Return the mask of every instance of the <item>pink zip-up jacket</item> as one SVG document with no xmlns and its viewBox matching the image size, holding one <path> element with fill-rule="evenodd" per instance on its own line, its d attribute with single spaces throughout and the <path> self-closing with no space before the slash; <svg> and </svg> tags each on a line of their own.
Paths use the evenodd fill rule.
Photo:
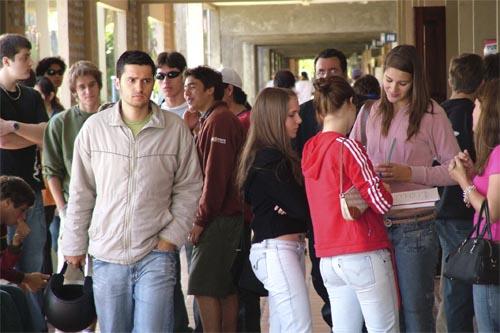
<svg viewBox="0 0 500 333">
<path fill-rule="evenodd" d="M 375 102 L 371 109 L 366 123 L 367 153 L 374 166 L 387 162 L 392 141 L 395 140 L 395 145 L 391 157 L 391 162 L 410 166 L 412 174 L 410 182 L 390 182 L 392 193 L 442 186 L 455 185 L 448 172 L 448 164 L 460 150 L 450 121 L 442 107 L 432 100 L 432 105 L 429 106 L 428 111 L 421 120 L 419 132 L 407 142 L 407 130 L 409 122 L 409 112 L 408 108 L 403 109 L 395 114 L 387 136 L 382 136 L 382 119 L 378 114 L 379 101 Z M 361 141 L 361 122 L 362 117 L 360 112 L 350 134 L 350 138 Z M 411 213 L 417 214 L 429 209 L 420 209 Z M 438 161 L 440 165 L 433 166 L 434 161 Z"/>
</svg>

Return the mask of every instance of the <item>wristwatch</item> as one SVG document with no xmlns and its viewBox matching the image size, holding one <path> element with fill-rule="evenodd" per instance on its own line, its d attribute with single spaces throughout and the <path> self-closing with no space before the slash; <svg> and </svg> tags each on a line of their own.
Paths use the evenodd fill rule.
<svg viewBox="0 0 500 333">
<path fill-rule="evenodd" d="M 12 125 L 14 132 L 15 132 L 19 130 L 20 126 L 18 122 L 13 122 L 13 125 Z"/>
</svg>

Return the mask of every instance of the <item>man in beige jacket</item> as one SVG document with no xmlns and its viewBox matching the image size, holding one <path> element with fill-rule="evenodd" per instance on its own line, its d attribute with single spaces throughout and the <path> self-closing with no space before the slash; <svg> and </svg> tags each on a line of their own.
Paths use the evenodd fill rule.
<svg viewBox="0 0 500 333">
<path fill-rule="evenodd" d="M 193 222 L 202 186 L 201 169 L 191 133 L 178 116 L 168 112 L 164 112 L 150 100 L 154 82 L 155 65 L 150 56 L 141 51 L 125 51 L 118 60 L 116 86 L 120 90 L 121 100 L 112 107 L 96 114 L 85 123 L 77 137 L 74 149 L 67 215 L 62 242 L 62 250 L 68 263 L 77 266 L 83 264 L 87 251 L 93 258 L 93 272 L 95 302 L 101 332 L 173 332 L 173 293 L 175 282 L 175 252 L 187 239 L 187 235 Z"/>
</svg>

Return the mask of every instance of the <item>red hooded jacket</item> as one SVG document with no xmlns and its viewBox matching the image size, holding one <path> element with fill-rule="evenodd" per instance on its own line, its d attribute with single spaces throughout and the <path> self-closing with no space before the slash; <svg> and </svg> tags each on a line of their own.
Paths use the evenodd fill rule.
<svg viewBox="0 0 500 333">
<path fill-rule="evenodd" d="M 304 147 L 302 158 L 302 170 L 304 175 L 306 191 L 310 209 L 314 233 L 316 253 L 318 257 L 329 257 L 338 255 L 373 251 L 379 249 L 392 248 L 381 216 L 392 207 L 392 196 L 384 187 L 381 181 L 374 171 L 372 164 L 361 144 L 356 141 L 347 138 L 336 132 L 325 132 L 318 134 L 309 140 Z M 369 207 L 357 221 L 348 221 L 343 219 L 340 206 L 340 170 L 339 166 L 341 151 L 343 155 L 343 186 L 344 192 L 352 186 L 356 187 Z"/>
</svg>

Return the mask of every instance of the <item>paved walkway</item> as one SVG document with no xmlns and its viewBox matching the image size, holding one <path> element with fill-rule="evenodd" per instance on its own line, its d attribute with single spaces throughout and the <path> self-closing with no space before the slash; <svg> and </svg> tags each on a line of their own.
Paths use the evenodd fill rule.
<svg viewBox="0 0 500 333">
<path fill-rule="evenodd" d="M 313 319 L 313 333 L 325 333 L 330 331 L 328 325 L 323 320 L 320 312 L 323 302 L 319 296 L 316 293 L 313 287 L 309 273 L 310 271 L 310 262 L 307 255 L 306 258 L 306 279 L 309 291 L 309 298 L 311 303 L 311 307 Z M 269 330 L 269 323 L 268 321 L 269 317 L 267 297 L 261 297 L 261 329 L 263 333 L 267 333 Z M 181 253 L 181 267 L 182 271 L 181 278 L 182 286 L 185 296 L 186 294 L 188 276 L 186 258 L 183 250 Z M 186 296 L 186 304 L 190 321 L 190 326 L 194 328 L 194 322 L 192 314 L 192 308 L 193 296 Z"/>
</svg>

